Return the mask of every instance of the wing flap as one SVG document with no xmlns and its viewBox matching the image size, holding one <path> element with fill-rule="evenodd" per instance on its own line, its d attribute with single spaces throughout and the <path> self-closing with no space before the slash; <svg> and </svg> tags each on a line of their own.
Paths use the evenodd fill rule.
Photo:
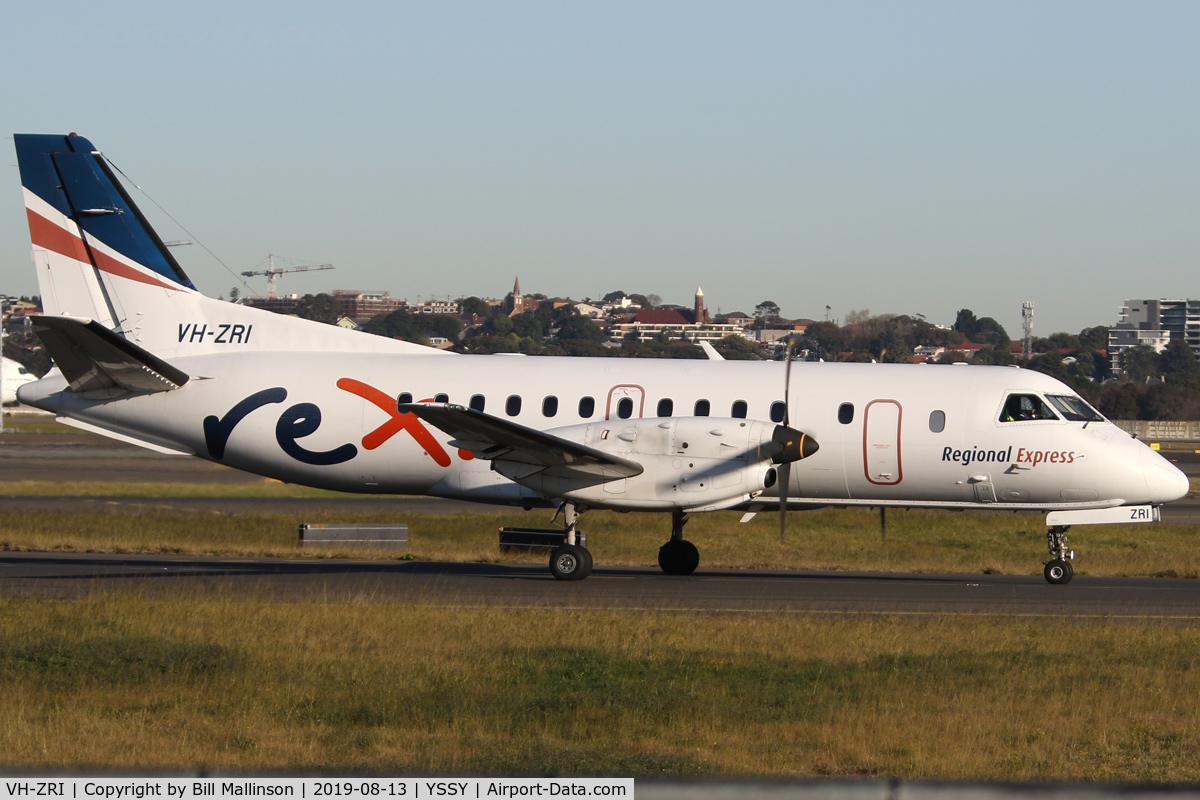
<svg viewBox="0 0 1200 800">
<path fill-rule="evenodd" d="M 643 472 L 643 467 L 639 464 L 566 439 L 453 404 L 402 404 L 398 409 L 414 414 L 453 437 L 453 443 L 480 458 L 517 467 L 514 472 L 526 477 L 540 473 L 548 477 L 556 477 L 593 485 L 636 476 Z"/>
<path fill-rule="evenodd" d="M 149 393 L 174 390 L 187 383 L 190 376 L 91 319 L 65 316 L 40 316 L 35 320 L 35 332 L 75 393 L 121 390 L 133 393 Z"/>
</svg>

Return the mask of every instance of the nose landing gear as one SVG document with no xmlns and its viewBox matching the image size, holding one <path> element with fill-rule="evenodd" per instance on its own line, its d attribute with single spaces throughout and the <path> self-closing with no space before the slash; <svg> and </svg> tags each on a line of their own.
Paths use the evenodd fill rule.
<svg viewBox="0 0 1200 800">
<path fill-rule="evenodd" d="M 1070 526 L 1058 525 L 1049 528 L 1047 532 L 1048 551 L 1053 558 L 1045 563 L 1044 576 L 1047 581 L 1052 584 L 1066 584 L 1073 578 L 1073 569 L 1071 563 L 1074 557 L 1074 552 L 1069 549 L 1069 543 L 1066 533 Z"/>
</svg>

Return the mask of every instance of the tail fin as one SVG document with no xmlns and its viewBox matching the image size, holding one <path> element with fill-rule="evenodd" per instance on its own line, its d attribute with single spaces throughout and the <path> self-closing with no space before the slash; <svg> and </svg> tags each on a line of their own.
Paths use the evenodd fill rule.
<svg viewBox="0 0 1200 800">
<path fill-rule="evenodd" d="M 17 135 L 15 140 L 44 309 L 49 314 L 91 317 L 113 330 L 125 318 L 112 277 L 117 276 L 172 292 L 195 290 L 192 283 L 115 178 L 106 163 L 89 141 L 76 135 Z"/>
<path fill-rule="evenodd" d="M 48 315 L 87 318 L 163 357 L 239 351 L 286 350 L 441 353 L 431 349 L 215 300 L 199 293 L 92 144 L 80 136 L 16 134 L 15 141 L 43 307 Z"/>
</svg>

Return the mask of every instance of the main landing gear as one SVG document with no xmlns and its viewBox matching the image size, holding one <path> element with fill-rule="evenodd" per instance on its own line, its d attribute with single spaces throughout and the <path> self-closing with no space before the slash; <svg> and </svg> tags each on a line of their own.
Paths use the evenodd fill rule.
<svg viewBox="0 0 1200 800">
<path fill-rule="evenodd" d="M 1068 549 L 1069 545 L 1066 533 L 1070 526 L 1058 525 L 1049 528 L 1047 532 L 1048 549 L 1052 559 L 1045 562 L 1044 577 L 1050 584 L 1066 584 L 1073 578 L 1073 569 L 1071 563 L 1074 557 L 1074 552 Z"/>
<path fill-rule="evenodd" d="M 671 539 L 659 548 L 658 561 L 663 572 L 669 575 L 688 575 L 693 573 L 699 564 L 699 552 L 693 544 L 683 538 L 683 529 L 689 516 L 684 512 L 677 510 L 672 512 L 672 530 Z"/>
<path fill-rule="evenodd" d="M 575 530 L 580 514 L 574 503 L 564 503 L 559 509 L 564 515 L 566 530 L 566 541 L 551 552 L 549 563 L 550 570 L 556 580 L 577 581 L 585 578 L 592 572 L 593 562 L 590 551 L 577 543 Z M 658 558 L 660 568 L 668 575 L 691 575 L 699 565 L 699 553 L 695 545 L 683 538 L 683 530 L 688 518 L 685 512 L 677 510 L 672 513 L 672 528 L 671 539 L 660 547 Z"/>
<path fill-rule="evenodd" d="M 566 541 L 552 551 L 549 562 L 550 570 L 556 580 L 573 581 L 583 580 L 591 573 L 593 566 L 593 559 L 588 549 L 576 543 L 576 526 L 580 515 L 574 503 L 564 503 L 560 509 L 563 513 L 566 526 Z"/>
</svg>

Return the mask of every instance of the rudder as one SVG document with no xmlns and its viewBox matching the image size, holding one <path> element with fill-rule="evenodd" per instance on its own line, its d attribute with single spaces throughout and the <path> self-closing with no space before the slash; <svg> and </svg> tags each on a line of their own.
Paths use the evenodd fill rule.
<svg viewBox="0 0 1200 800">
<path fill-rule="evenodd" d="M 306 351 L 442 353 L 419 345 L 372 336 L 205 297 L 196 288 L 136 206 L 104 158 L 87 139 L 76 135 L 16 134 L 15 141 L 44 311 L 50 315 L 89 319 L 162 358 L 234 352 L 267 351 Z"/>
<path fill-rule="evenodd" d="M 88 140 L 79 136 L 17 134 L 15 140 L 39 285 L 46 313 L 90 317 L 118 331 L 128 320 L 112 278 L 119 277 L 165 292 L 195 291 L 192 283 L 116 179 L 104 159 Z"/>
</svg>

